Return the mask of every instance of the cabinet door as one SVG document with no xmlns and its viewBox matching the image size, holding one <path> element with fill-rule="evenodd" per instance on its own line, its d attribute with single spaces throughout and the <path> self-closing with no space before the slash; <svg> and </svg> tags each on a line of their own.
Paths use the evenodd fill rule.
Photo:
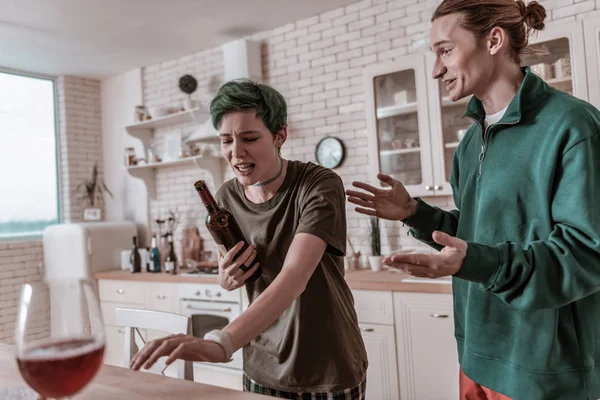
<svg viewBox="0 0 600 400">
<path fill-rule="evenodd" d="M 394 293 L 394 305 L 396 317 L 396 341 L 397 345 L 401 395 L 402 400 L 454 400 L 458 398 L 458 388 L 459 368 L 453 322 L 452 301 L 451 295 L 442 294 Z"/>
<path fill-rule="evenodd" d="M 431 121 L 431 140 L 433 171 L 433 190 L 435 195 L 452 195 L 452 189 L 449 182 L 453 156 L 460 140 L 461 135 L 474 122 L 468 118 L 462 118 L 471 96 L 454 102 L 448 98 L 448 94 L 443 83 L 430 77 L 428 81 L 428 96 Z M 426 69 L 431 73 L 434 67 L 435 57 L 430 54 L 426 54 Z"/>
<path fill-rule="evenodd" d="M 532 36 L 529 47 L 541 54 L 522 55 L 522 65 L 530 66 L 533 72 L 537 73 L 550 85 L 584 100 L 588 101 L 588 89 L 583 29 L 582 21 L 570 22 L 572 23 L 552 22 L 547 24 L 545 29 L 537 34 Z"/>
<path fill-rule="evenodd" d="M 146 309 L 150 310 L 167 312 L 178 313 L 179 309 L 178 305 L 179 299 L 178 293 L 179 293 L 177 284 L 169 283 L 145 283 Z"/>
<path fill-rule="evenodd" d="M 589 100 L 595 107 L 600 109 L 600 19 L 588 19 L 583 22 L 584 26 L 585 46 L 585 50 L 587 69 L 587 73 L 589 93 Z"/>
<path fill-rule="evenodd" d="M 380 172 L 389 175 L 402 182 L 412 196 L 425 196 L 433 194 L 433 180 L 426 81 L 425 60 L 421 54 L 403 58 L 392 63 L 377 65 L 365 71 L 366 82 L 367 128 L 369 137 L 371 174 L 370 178 L 376 185 L 380 185 L 375 176 Z"/>
<path fill-rule="evenodd" d="M 369 365 L 367 372 L 367 379 L 366 398 L 382 400 L 395 400 L 399 399 L 398 375 L 394 331 L 394 327 L 386 325 L 363 324 L 359 324 L 361 330 L 367 353 Z"/>
<path fill-rule="evenodd" d="M 106 344 L 104 358 L 104 363 L 107 364 L 120 367 L 124 367 L 124 336 L 125 328 L 121 327 L 107 325 L 105 328 L 106 332 Z"/>
</svg>

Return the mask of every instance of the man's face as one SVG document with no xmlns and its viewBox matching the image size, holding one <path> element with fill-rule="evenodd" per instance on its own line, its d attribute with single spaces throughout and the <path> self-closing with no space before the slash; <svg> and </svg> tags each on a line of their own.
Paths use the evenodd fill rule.
<svg viewBox="0 0 600 400">
<path fill-rule="evenodd" d="M 473 34 L 459 26 L 460 13 L 455 13 L 438 18 L 433 21 L 430 33 L 430 42 L 436 59 L 433 71 L 433 78 L 442 80 L 449 95 L 450 100 L 455 101 L 473 94 L 481 93 L 491 75 L 494 68 L 493 59 L 487 50 L 483 40 L 477 40 Z"/>
</svg>

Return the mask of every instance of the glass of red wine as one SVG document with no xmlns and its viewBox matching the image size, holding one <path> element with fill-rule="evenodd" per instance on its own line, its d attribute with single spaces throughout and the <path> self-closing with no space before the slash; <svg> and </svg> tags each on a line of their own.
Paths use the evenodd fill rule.
<svg viewBox="0 0 600 400">
<path fill-rule="evenodd" d="M 22 285 L 20 302 L 15 331 L 16 356 L 20 372 L 26 383 L 43 398 L 62 400 L 74 395 L 82 390 L 94 377 L 102 364 L 106 340 L 99 302 L 92 281 L 75 279 L 62 279 Z"/>
</svg>

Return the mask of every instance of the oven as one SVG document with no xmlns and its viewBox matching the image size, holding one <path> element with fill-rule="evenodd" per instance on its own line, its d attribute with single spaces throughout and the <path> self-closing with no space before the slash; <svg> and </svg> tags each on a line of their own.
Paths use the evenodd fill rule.
<svg viewBox="0 0 600 400">
<path fill-rule="evenodd" d="M 186 284 L 180 284 L 180 313 L 191 317 L 192 321 L 192 332 L 194 337 L 203 338 L 206 333 L 215 329 L 222 329 L 233 320 L 240 315 L 242 308 L 242 297 L 241 290 L 237 290 L 229 292 L 223 289 L 218 284 L 206 284 L 202 283 L 194 284 Z M 240 349 L 233 354 L 231 362 L 215 364 L 207 363 L 213 366 L 219 366 L 224 368 L 241 370 L 243 365 L 242 356 L 242 350 Z"/>
</svg>

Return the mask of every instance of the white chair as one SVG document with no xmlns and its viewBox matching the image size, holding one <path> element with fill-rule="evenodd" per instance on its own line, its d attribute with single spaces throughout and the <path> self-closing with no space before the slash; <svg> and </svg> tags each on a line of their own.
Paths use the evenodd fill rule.
<svg viewBox="0 0 600 400">
<path fill-rule="evenodd" d="M 192 329 L 191 318 L 188 316 L 172 313 L 130 308 L 122 308 L 116 307 L 116 324 L 125 328 L 125 343 L 124 348 L 125 354 L 124 367 L 128 368 L 132 357 L 141 349 L 146 342 L 138 329 L 149 329 L 174 334 L 181 334 L 192 335 Z M 173 363 L 177 365 L 177 378 L 193 381 L 193 363 L 190 361 L 178 360 Z M 166 357 L 161 357 L 149 371 L 155 373 L 164 375 Z"/>
</svg>

